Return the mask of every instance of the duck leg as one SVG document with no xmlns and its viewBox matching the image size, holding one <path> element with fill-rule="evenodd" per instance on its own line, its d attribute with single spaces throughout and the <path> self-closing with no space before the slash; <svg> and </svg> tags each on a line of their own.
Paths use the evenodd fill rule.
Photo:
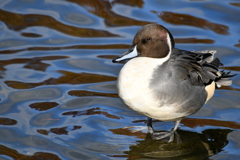
<svg viewBox="0 0 240 160">
<path fill-rule="evenodd" d="M 163 139 L 167 137 L 171 137 L 170 138 L 168 142 L 172 142 L 174 139 L 174 134 L 178 127 L 181 121 L 181 119 L 177 120 L 173 129 L 169 132 L 156 132 L 153 130 L 152 123 L 152 119 L 150 118 L 148 118 L 147 124 L 148 128 L 148 132 L 151 134 L 153 139 L 155 140 L 159 140 Z"/>
<path fill-rule="evenodd" d="M 148 116 L 147 124 L 148 128 L 148 132 L 151 134 L 155 133 L 154 132 L 152 125 L 152 118 L 149 118 Z"/>
</svg>

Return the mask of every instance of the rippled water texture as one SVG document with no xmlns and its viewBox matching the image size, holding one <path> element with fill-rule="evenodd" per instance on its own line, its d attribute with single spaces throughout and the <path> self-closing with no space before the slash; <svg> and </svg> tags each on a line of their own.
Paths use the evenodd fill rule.
<svg viewBox="0 0 240 160">
<path fill-rule="evenodd" d="M 227 0 L 223 1 L 215 0 L 201 0 L 197 1 L 185 0 L 166 0 L 65 0 L 0 0 L 0 7 L 0 160 L 27 160 L 46 159 L 50 160 L 107 159 L 160 159 L 240 159 L 240 35 L 240 1 Z M 147 135 L 146 118 L 127 108 L 121 101 L 118 96 L 115 85 L 118 74 L 123 64 L 112 64 L 111 60 L 128 49 L 135 34 L 139 28 L 152 22 L 156 22 L 164 25 L 170 30 L 175 38 L 177 48 L 189 50 L 203 50 L 212 49 L 217 50 L 217 55 L 226 66 L 222 68 L 239 74 L 233 79 L 233 86 L 218 89 L 212 99 L 197 113 L 184 119 L 178 132 L 181 139 L 168 144 L 163 141 L 154 141 Z M 154 121 L 155 130 L 169 130 L 175 123 Z"/>
</svg>

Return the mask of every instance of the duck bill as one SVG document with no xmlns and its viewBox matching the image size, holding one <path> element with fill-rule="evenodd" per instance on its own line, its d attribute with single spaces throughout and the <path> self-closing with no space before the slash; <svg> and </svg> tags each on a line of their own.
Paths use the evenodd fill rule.
<svg viewBox="0 0 240 160">
<path fill-rule="evenodd" d="M 113 63 L 117 63 L 127 60 L 131 59 L 138 56 L 139 55 L 137 51 L 137 45 L 136 45 L 134 46 L 133 46 L 126 52 L 122 55 L 112 60 Z"/>
</svg>

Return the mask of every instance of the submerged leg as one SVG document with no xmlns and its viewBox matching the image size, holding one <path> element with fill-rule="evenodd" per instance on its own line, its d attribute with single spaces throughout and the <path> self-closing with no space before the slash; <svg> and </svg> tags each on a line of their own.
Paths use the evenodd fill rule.
<svg viewBox="0 0 240 160">
<path fill-rule="evenodd" d="M 166 137 L 170 137 L 169 141 L 167 142 L 172 142 L 174 139 L 174 134 L 178 127 L 181 121 L 181 119 L 180 119 L 178 120 L 177 120 L 173 129 L 169 132 L 154 132 L 153 130 L 152 137 L 152 138 L 156 140 L 160 140 L 166 138 Z"/>
</svg>

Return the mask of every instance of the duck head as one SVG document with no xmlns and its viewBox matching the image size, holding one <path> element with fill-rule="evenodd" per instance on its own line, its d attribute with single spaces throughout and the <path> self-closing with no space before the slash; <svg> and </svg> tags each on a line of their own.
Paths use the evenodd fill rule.
<svg viewBox="0 0 240 160">
<path fill-rule="evenodd" d="M 164 27 L 161 25 L 154 23 L 155 24 L 150 24 L 146 25 L 139 30 L 135 36 L 133 40 L 132 45 L 129 50 L 122 55 L 114 59 L 113 60 L 114 63 L 120 62 L 131 59 L 137 57 L 141 57 L 160 58 L 164 58 L 171 54 L 172 50 L 174 47 L 174 42 L 172 34 Z"/>
</svg>

